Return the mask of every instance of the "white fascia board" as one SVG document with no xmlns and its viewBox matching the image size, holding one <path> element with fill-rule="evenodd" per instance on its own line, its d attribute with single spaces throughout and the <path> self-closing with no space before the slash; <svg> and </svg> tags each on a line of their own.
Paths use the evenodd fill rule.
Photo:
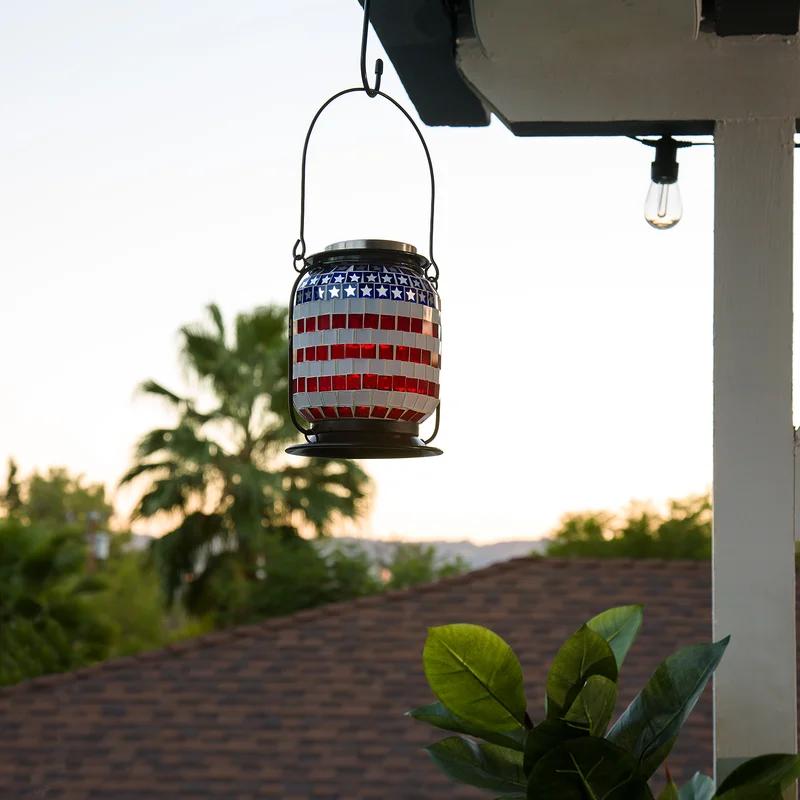
<svg viewBox="0 0 800 800">
<path fill-rule="evenodd" d="M 640 120 L 703 120 L 800 117 L 800 44 L 797 36 L 723 37 L 697 32 L 696 0 L 594 0 L 589 5 L 583 0 L 475 0 L 475 24 L 478 38 L 459 41 L 456 60 L 463 75 L 476 92 L 507 122 L 586 122 Z"/>
</svg>

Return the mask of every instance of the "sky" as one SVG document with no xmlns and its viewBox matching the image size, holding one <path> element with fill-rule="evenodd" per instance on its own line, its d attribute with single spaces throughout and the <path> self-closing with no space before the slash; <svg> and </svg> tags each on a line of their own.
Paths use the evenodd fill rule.
<svg viewBox="0 0 800 800">
<path fill-rule="evenodd" d="M 285 303 L 294 276 L 290 252 L 298 233 L 299 171 L 303 136 L 316 109 L 331 93 L 359 83 L 360 8 L 354 0 L 120 3 L 42 0 L 36 3 L 4 2 L 0 12 L 0 300 L 0 459 L 16 457 L 23 473 L 60 464 L 114 488 L 141 433 L 169 421 L 165 408 L 136 394 L 136 385 L 149 377 L 180 390 L 187 384 L 177 357 L 177 330 L 215 301 L 228 317 L 265 303 Z M 359 529 L 363 536 L 494 540 L 541 537 L 567 511 L 624 507 L 632 499 L 656 502 L 706 490 L 711 481 L 713 147 L 680 150 L 684 219 L 673 231 L 655 232 L 642 218 L 652 150 L 622 138 L 516 138 L 495 118 L 487 129 L 425 128 L 437 175 L 436 251 L 443 305 L 442 458 L 367 463 L 376 485 L 371 512 Z M 357 96 L 340 100 L 318 124 L 310 153 L 306 237 L 310 252 L 349 238 L 390 238 L 426 246 L 428 187 L 425 162 L 412 130 L 388 103 Z M 388 61 L 382 87 L 414 112 Z M 136 498 L 121 493 L 117 506 L 123 515 Z M 373 35 L 369 58 L 383 54 Z"/>
</svg>

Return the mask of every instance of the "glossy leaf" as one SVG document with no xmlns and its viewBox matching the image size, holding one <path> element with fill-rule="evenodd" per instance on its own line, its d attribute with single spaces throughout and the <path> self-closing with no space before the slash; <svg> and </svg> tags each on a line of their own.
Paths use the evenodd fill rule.
<svg viewBox="0 0 800 800">
<path fill-rule="evenodd" d="M 675 737 L 696 703 L 721 659 L 730 639 L 726 638 L 717 643 L 691 646 L 681 649 L 666 659 L 657 669 L 644 688 L 631 703 L 609 732 L 608 740 L 630 752 L 639 762 L 641 771 L 645 777 L 651 776 L 665 756 L 664 749 Z"/>
<path fill-rule="evenodd" d="M 721 797 L 725 800 L 783 800 L 783 792 L 778 787 L 774 787 L 757 785 L 748 785 L 739 787 L 731 790 L 723 795 L 716 795 L 713 797 Z"/>
<path fill-rule="evenodd" d="M 525 747 L 525 753 L 523 766 L 525 774 L 529 775 L 536 763 L 551 751 L 566 741 L 588 735 L 585 728 L 576 727 L 562 720 L 544 720 L 527 733 Z"/>
<path fill-rule="evenodd" d="M 525 731 L 521 726 L 516 730 L 504 732 L 492 731 L 462 719 L 456 715 L 440 702 L 417 708 L 407 712 L 408 716 L 447 731 L 469 735 L 502 746 L 523 752 L 525 743 Z"/>
<path fill-rule="evenodd" d="M 615 656 L 618 669 L 621 669 L 623 662 L 639 631 L 643 620 L 643 610 L 641 605 L 628 605 L 609 609 L 597 615 L 586 623 L 588 627 L 606 640 Z"/>
<path fill-rule="evenodd" d="M 800 779 L 800 756 L 787 754 L 769 754 L 750 759 L 732 771 L 720 786 L 717 792 L 717 797 L 727 798 L 732 790 L 742 787 L 758 786 L 763 787 L 775 787 L 782 791 Z"/>
<path fill-rule="evenodd" d="M 547 717 L 551 719 L 563 717 L 572 705 L 590 676 L 600 675 L 615 683 L 618 673 L 615 656 L 609 645 L 602 636 L 584 625 L 564 643 L 554 658 L 548 674 L 546 691 L 547 697 Z"/>
<path fill-rule="evenodd" d="M 445 706 L 464 720 L 495 731 L 513 730 L 524 724 L 526 709 L 521 666 L 511 647 L 498 635 L 484 627 L 467 624 L 454 624 L 429 629 L 423 653 L 424 670 L 429 684 L 434 693 Z"/>
<path fill-rule="evenodd" d="M 629 754 L 604 739 L 593 737 L 583 737 L 561 744 L 539 760 L 529 776 L 528 789 L 528 800 L 653 800 L 645 780 L 638 773 L 636 760 Z"/>
<path fill-rule="evenodd" d="M 679 800 L 712 800 L 715 791 L 714 782 L 712 778 L 699 772 L 694 775 L 692 779 L 681 787 L 679 791 Z"/>
<path fill-rule="evenodd" d="M 617 686 L 615 682 L 601 675 L 592 675 L 587 680 L 563 718 L 567 722 L 586 729 L 592 736 L 604 736 L 612 717 L 616 703 L 617 695 Z"/>
<path fill-rule="evenodd" d="M 449 737 L 426 748 L 434 762 L 450 777 L 456 781 L 480 788 L 488 789 L 509 795 L 524 796 L 526 784 L 522 766 L 522 755 L 516 751 L 489 744 L 479 744 L 471 740 L 460 737 Z"/>
</svg>

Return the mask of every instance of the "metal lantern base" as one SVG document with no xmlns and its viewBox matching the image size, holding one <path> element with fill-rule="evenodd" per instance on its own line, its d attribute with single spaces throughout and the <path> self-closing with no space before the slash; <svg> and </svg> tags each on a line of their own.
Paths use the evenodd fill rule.
<svg viewBox="0 0 800 800">
<path fill-rule="evenodd" d="M 333 420 L 323 420 L 313 423 L 307 442 L 289 447 L 285 451 L 291 455 L 337 459 L 368 459 L 407 458 L 437 456 L 443 454 L 440 449 L 425 444 L 419 435 L 419 426 L 414 423 L 391 420 L 363 419 L 339 419 Z"/>
</svg>

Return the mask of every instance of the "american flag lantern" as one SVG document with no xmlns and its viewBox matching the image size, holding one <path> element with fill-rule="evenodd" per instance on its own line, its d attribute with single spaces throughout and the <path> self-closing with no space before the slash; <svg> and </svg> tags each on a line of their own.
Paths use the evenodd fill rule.
<svg viewBox="0 0 800 800">
<path fill-rule="evenodd" d="M 289 454 L 329 458 L 401 458 L 440 455 L 442 451 L 430 445 L 440 428 L 441 306 L 437 289 L 439 273 L 433 254 L 435 183 L 433 165 L 425 139 L 411 116 L 395 99 L 380 91 L 381 61 L 375 66 L 376 82 L 374 88 L 367 83 L 365 59 L 370 0 L 365 0 L 361 55 L 362 86 L 340 91 L 326 101 L 313 118 L 302 149 L 300 234 L 292 252 L 297 275 L 291 294 L 288 339 L 289 410 L 295 427 L 303 434 L 306 442 L 287 448 Z M 429 257 L 422 256 L 413 245 L 383 239 L 346 240 L 326 247 L 323 251 L 306 257 L 305 222 L 307 153 L 312 132 L 322 112 L 339 97 L 360 92 L 387 100 L 404 115 L 419 137 L 428 165 L 431 185 L 430 200 Z M 422 439 L 419 425 L 434 416 L 431 437 Z"/>
<path fill-rule="evenodd" d="M 384 458 L 438 455 L 442 452 L 420 439 L 419 425 L 438 412 L 441 359 L 441 309 L 438 291 L 426 273 L 431 263 L 410 245 L 381 239 L 339 242 L 306 259 L 307 268 L 295 286 L 291 307 L 290 356 L 291 410 L 311 425 L 303 430 L 307 443 L 288 448 L 291 454 L 341 458 Z"/>
</svg>

